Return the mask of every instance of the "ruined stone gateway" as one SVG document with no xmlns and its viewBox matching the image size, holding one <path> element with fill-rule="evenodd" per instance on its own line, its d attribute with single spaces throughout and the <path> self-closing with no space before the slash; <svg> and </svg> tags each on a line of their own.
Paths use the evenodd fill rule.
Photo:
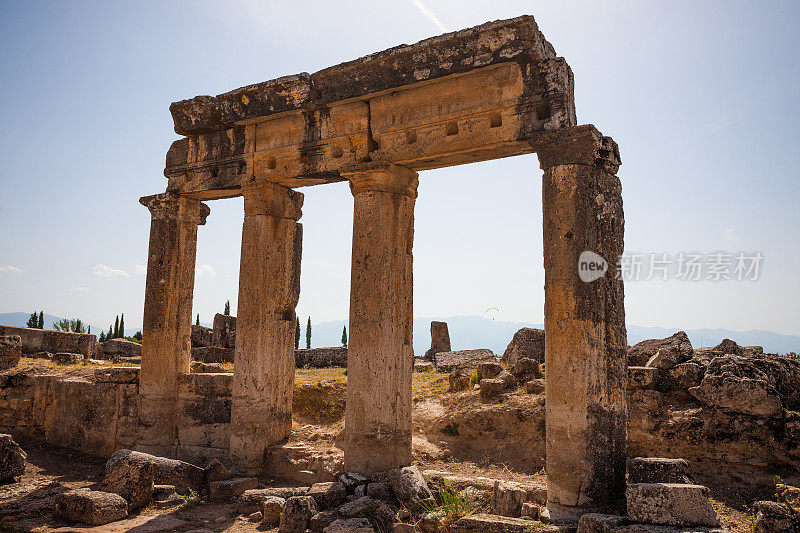
<svg viewBox="0 0 800 533">
<path fill-rule="evenodd" d="M 311 74 L 303 73 L 241 88 L 214 97 L 200 96 L 170 105 L 176 132 L 185 137 L 172 144 L 166 156 L 167 192 L 141 198 L 152 214 L 144 316 L 140 385 L 138 449 L 165 455 L 181 455 L 184 443 L 178 404 L 179 385 L 189 372 L 191 315 L 197 227 L 204 224 L 210 209 L 201 201 L 244 196 L 244 217 L 228 457 L 241 470 L 264 471 L 266 449 L 290 435 L 294 370 L 294 324 L 300 284 L 302 194 L 298 187 L 348 180 L 354 200 L 348 380 L 344 445 L 346 469 L 372 473 L 411 462 L 412 394 L 412 252 L 418 171 L 536 152 L 543 170 L 548 508 L 552 515 L 620 511 L 624 508 L 626 443 L 625 364 L 626 339 L 622 280 L 615 279 L 615 259 L 622 253 L 624 225 L 617 144 L 590 125 L 577 125 L 571 68 L 545 39 L 532 17 L 525 15 L 393 48 Z M 585 249 L 601 255 L 611 265 L 605 276 L 588 284 L 578 279 L 577 258 Z"/>
</svg>

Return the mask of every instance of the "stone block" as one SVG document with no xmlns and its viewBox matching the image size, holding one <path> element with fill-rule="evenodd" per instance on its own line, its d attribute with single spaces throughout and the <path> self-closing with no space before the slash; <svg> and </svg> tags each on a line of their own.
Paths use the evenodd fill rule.
<svg viewBox="0 0 800 533">
<path fill-rule="evenodd" d="M 75 364 L 83 360 L 85 358 L 82 354 L 62 352 L 52 354 L 52 361 L 58 364 L 68 365 L 71 364 Z"/>
<path fill-rule="evenodd" d="M 211 500 L 229 502 L 236 498 L 248 490 L 258 488 L 258 482 L 257 478 L 245 477 L 217 481 L 209 483 L 209 496 Z"/>
<path fill-rule="evenodd" d="M 503 369 L 502 365 L 496 362 L 493 361 L 489 362 L 485 362 L 477 364 L 477 370 L 479 379 L 488 379 L 495 378 Z"/>
<path fill-rule="evenodd" d="M 205 467 L 205 479 L 206 483 L 217 481 L 226 480 L 231 478 L 231 474 L 229 470 L 220 460 L 215 458 Z"/>
<path fill-rule="evenodd" d="M 700 485 L 657 483 L 628 484 L 626 493 L 628 514 L 632 521 L 675 526 L 719 526 L 719 519 L 708 498 L 709 490 L 705 487 Z"/>
<path fill-rule="evenodd" d="M 225 315 L 217 313 L 214 318 L 213 325 L 212 342 L 213 346 L 223 348 L 235 348 L 236 328 L 237 320 L 235 316 Z"/>
<path fill-rule="evenodd" d="M 349 519 L 340 519 L 333 522 L 324 529 L 324 533 L 374 533 L 374 529 L 368 519 L 364 518 L 351 518 Z"/>
<path fill-rule="evenodd" d="M 112 383 L 129 384 L 138 383 L 139 379 L 139 374 L 140 368 L 135 366 L 121 366 L 117 367 L 108 367 L 98 368 L 94 370 L 95 383 Z"/>
<path fill-rule="evenodd" d="M 77 353 L 82 354 L 86 359 L 95 356 L 95 345 L 96 339 L 95 335 L 20 327 L 6 326 L 0 325 L 0 336 L 16 335 L 20 337 L 22 354 L 35 354 L 41 352 L 55 353 L 60 352 Z"/>
<path fill-rule="evenodd" d="M 528 378 L 532 377 L 537 378 L 541 378 L 542 374 L 539 362 L 531 358 L 525 357 L 520 357 L 512 368 L 511 373 L 518 378 Z"/>
<path fill-rule="evenodd" d="M 190 365 L 190 373 L 224 373 L 225 371 L 224 367 L 219 363 L 208 363 L 197 361 L 193 361 Z"/>
<path fill-rule="evenodd" d="M 658 369 L 656 368 L 633 366 L 628 366 L 627 371 L 627 389 L 629 390 L 653 388 L 658 378 Z"/>
<path fill-rule="evenodd" d="M 501 358 L 501 362 L 513 367 L 519 358 L 529 358 L 539 363 L 545 363 L 545 346 L 544 342 L 545 336 L 545 331 L 541 329 L 531 328 L 520 328 L 514 335 Z"/>
<path fill-rule="evenodd" d="M 482 379 L 480 382 L 480 390 L 481 398 L 486 399 L 490 399 L 496 397 L 504 392 L 506 388 L 506 383 L 500 379 Z"/>
<path fill-rule="evenodd" d="M 678 364 L 669 369 L 670 381 L 675 388 L 686 389 L 700 385 L 705 373 L 705 368 L 700 364 L 693 362 L 687 362 Z"/>
<path fill-rule="evenodd" d="M 213 345 L 213 329 L 199 325 L 191 325 L 191 342 L 192 348 L 197 347 L 208 347 Z"/>
<path fill-rule="evenodd" d="M 692 480 L 689 474 L 689 465 L 687 461 L 679 458 L 675 459 L 671 458 L 652 458 L 638 457 L 628 461 L 628 483 L 658 483 L 691 484 Z"/>
<path fill-rule="evenodd" d="M 327 511 L 322 511 L 311 517 L 309 524 L 309 529 L 316 533 L 322 533 L 324 529 L 332 523 L 340 518 L 340 516 L 338 512 L 334 510 L 329 510 Z"/>
<path fill-rule="evenodd" d="M 311 496 L 294 496 L 287 499 L 280 520 L 279 533 L 304 533 L 308 527 L 311 519 L 318 511 L 315 501 Z"/>
<path fill-rule="evenodd" d="M 128 513 L 128 505 L 124 498 L 116 494 L 97 491 L 90 491 L 85 489 L 66 492 L 57 495 L 55 501 L 55 514 L 59 517 L 66 520 L 91 525 L 102 525 L 125 518 Z"/>
<path fill-rule="evenodd" d="M 282 490 L 282 488 L 274 489 L 266 488 L 260 489 L 248 489 L 238 496 L 236 500 L 236 509 L 239 514 L 247 515 L 257 510 L 261 510 L 263 502 L 271 498 L 276 498 L 282 502 L 291 497 L 305 494 L 305 490 L 301 492 L 299 491 Z M 309 488 L 305 487 L 306 491 Z"/>
<path fill-rule="evenodd" d="M 450 533 L 470 533 L 480 531 L 480 532 L 501 533 L 561 533 L 559 527 L 552 525 L 547 525 L 527 519 L 515 518 L 489 514 L 476 514 L 460 518 L 451 525 L 449 529 Z"/>
<path fill-rule="evenodd" d="M 307 495 L 313 497 L 318 507 L 323 510 L 334 508 L 343 503 L 347 495 L 347 490 L 343 483 L 339 482 L 325 482 L 323 483 L 316 483 L 308 490 Z"/>
<path fill-rule="evenodd" d="M 475 349 L 473 350 L 467 350 L 444 352 L 437 353 L 435 356 L 435 364 L 436 370 L 442 372 L 451 371 L 457 368 L 466 369 L 477 368 L 478 363 L 487 362 L 496 362 L 496 358 L 490 349 Z"/>
<path fill-rule="evenodd" d="M 102 490 L 120 495 L 128 502 L 129 510 L 137 509 L 147 505 L 152 497 L 154 489 L 154 481 L 158 467 L 155 462 L 136 454 L 113 456 L 106 464 L 105 474 L 102 484 Z"/>
<path fill-rule="evenodd" d="M 770 501 L 760 501 L 754 503 L 753 507 L 756 512 L 755 521 L 755 533 L 793 533 L 795 532 L 790 515 L 786 507 L 782 504 Z"/>
<path fill-rule="evenodd" d="M 414 368 L 413 366 L 415 372 L 429 372 L 434 370 L 434 364 L 430 361 L 423 361 L 416 358 L 414 362 Z"/>
<path fill-rule="evenodd" d="M 142 345 L 139 343 L 122 338 L 114 338 L 98 344 L 96 357 L 99 359 L 114 360 L 122 358 L 141 357 Z"/>
<path fill-rule="evenodd" d="M 504 370 L 497 375 L 495 379 L 501 379 L 505 384 L 506 389 L 510 390 L 515 388 L 517 385 L 517 380 L 515 376 L 510 371 Z"/>
<path fill-rule="evenodd" d="M 458 392 L 469 389 L 471 385 L 471 379 L 469 374 L 467 371 L 459 369 L 454 369 L 450 374 L 448 379 L 449 383 L 449 392 Z"/>
<path fill-rule="evenodd" d="M 385 501 L 392 501 L 394 494 L 391 484 L 387 482 L 375 482 L 367 484 L 365 494 L 372 498 Z"/>
<path fill-rule="evenodd" d="M 534 379 L 526 382 L 525 385 L 525 389 L 526 393 L 531 394 L 543 394 L 545 391 L 545 379 Z"/>
<path fill-rule="evenodd" d="M 378 501 L 366 496 L 362 496 L 346 503 L 340 506 L 337 510 L 339 514 L 345 517 L 355 517 L 362 516 L 366 514 L 372 514 L 377 508 L 379 504 Z"/>
<path fill-rule="evenodd" d="M 294 351 L 295 363 L 296 368 L 316 368 L 347 367 L 348 348 L 344 346 L 338 347 L 328 347 L 304 349 L 297 349 Z"/>
<path fill-rule="evenodd" d="M 578 526 L 577 533 L 731 533 L 727 529 L 692 526 L 687 528 L 647 524 L 639 523 L 631 521 L 627 516 L 607 515 L 601 514 L 589 513 L 581 516 Z"/>
<path fill-rule="evenodd" d="M 527 495 L 526 491 L 522 489 L 498 480 L 495 484 L 490 501 L 490 508 L 492 514 L 509 517 L 520 517 L 523 503 L 525 503 Z"/>
<path fill-rule="evenodd" d="M 6 370 L 14 367 L 18 364 L 22 354 L 22 348 L 21 337 L 18 335 L 0 335 L 0 370 Z"/>
<path fill-rule="evenodd" d="M 27 454 L 14 440 L 11 435 L 5 434 L 0 434 L 0 482 L 7 482 L 23 474 L 26 466 Z"/>
<path fill-rule="evenodd" d="M 201 468 L 188 462 L 125 449 L 115 451 L 106 465 L 129 456 L 133 456 L 154 462 L 158 466 L 154 483 L 162 485 L 174 485 L 179 493 L 188 493 L 190 489 L 198 493 L 203 489 L 205 471 Z"/>
<path fill-rule="evenodd" d="M 667 368 L 686 361 L 692 358 L 693 354 L 692 346 L 685 332 L 680 331 L 671 336 L 663 339 L 649 339 L 638 343 L 627 350 L 628 366 L 645 366 L 661 368 Z M 653 364 L 647 364 L 660 352 L 662 353 L 653 362 Z"/>
<path fill-rule="evenodd" d="M 193 347 L 191 351 L 191 356 L 192 360 L 208 363 L 234 363 L 235 351 L 233 348 L 228 348 L 213 346 L 207 347 Z"/>
<path fill-rule="evenodd" d="M 279 524 L 281 515 L 285 506 L 286 499 L 275 496 L 266 496 L 261 502 L 262 523 L 271 526 L 275 526 Z"/>
<path fill-rule="evenodd" d="M 523 517 L 533 519 L 535 520 L 539 518 L 540 510 L 539 506 L 535 504 L 526 502 L 522 504 L 520 516 Z"/>
<path fill-rule="evenodd" d="M 389 471 L 388 480 L 397 499 L 402 503 L 409 503 L 418 500 L 423 500 L 431 497 L 432 495 L 424 478 L 418 467 L 413 465 L 405 467 L 393 469 Z"/>
<path fill-rule="evenodd" d="M 446 322 L 436 321 L 431 321 L 430 327 L 431 337 L 431 343 L 430 347 L 426 352 L 424 358 L 432 361 L 437 353 L 442 352 L 451 352 L 451 347 L 448 326 Z"/>
</svg>

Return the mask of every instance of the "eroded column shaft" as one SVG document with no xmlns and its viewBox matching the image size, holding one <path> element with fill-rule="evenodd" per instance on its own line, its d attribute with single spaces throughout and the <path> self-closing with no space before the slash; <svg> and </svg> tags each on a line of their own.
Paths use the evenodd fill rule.
<svg viewBox="0 0 800 533">
<path fill-rule="evenodd" d="M 290 434 L 294 372 L 295 309 L 299 298 L 302 227 L 298 222 L 304 195 L 287 188 L 267 183 L 244 190 L 245 217 L 243 223 L 231 417 L 230 450 L 232 463 L 242 470 L 253 472 L 263 470 L 265 452 L 270 445 L 280 442 Z"/>
<path fill-rule="evenodd" d="M 344 450 L 346 469 L 369 473 L 409 464 L 411 460 L 412 416 L 412 375 L 413 361 L 412 328 L 413 230 L 414 208 L 418 180 L 416 172 L 394 165 L 376 165 L 369 170 L 348 174 L 354 199 L 354 210 L 348 360 L 348 375 Z"/>
<path fill-rule="evenodd" d="M 544 172 L 543 185 L 545 294 L 546 422 L 546 467 L 548 479 L 548 509 L 552 516 L 572 517 L 588 512 L 615 512 L 624 511 L 626 450 L 625 354 L 626 348 L 623 281 L 616 278 L 616 262 L 623 249 L 624 221 L 620 180 L 614 175 L 620 163 L 616 143 L 594 130 L 576 127 L 581 143 L 560 142 L 551 150 L 539 153 Z M 609 270 L 594 281 L 582 281 L 578 271 L 581 252 L 593 252 L 607 261 Z"/>
<path fill-rule="evenodd" d="M 195 267 L 197 227 L 204 224 L 210 209 L 201 202 L 169 193 L 140 198 L 140 202 L 152 212 L 142 334 L 143 335 L 139 391 L 140 395 L 139 413 L 140 427 L 139 448 L 155 453 L 174 455 L 177 442 L 176 407 L 178 374 L 189 372 L 191 320 Z"/>
</svg>

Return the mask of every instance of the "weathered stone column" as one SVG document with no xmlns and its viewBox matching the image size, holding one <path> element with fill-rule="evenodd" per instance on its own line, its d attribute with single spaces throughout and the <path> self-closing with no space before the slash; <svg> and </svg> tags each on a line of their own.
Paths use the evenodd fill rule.
<svg viewBox="0 0 800 533">
<path fill-rule="evenodd" d="M 140 202 L 150 210 L 152 218 L 150 235 L 142 334 L 143 338 L 139 389 L 140 399 L 138 412 L 141 429 L 138 449 L 163 455 L 174 455 L 177 436 L 175 404 L 177 400 L 177 380 L 180 373 L 189 372 L 191 321 L 195 266 L 197 227 L 205 223 L 210 208 L 200 202 L 170 192 L 141 198 Z"/>
<path fill-rule="evenodd" d="M 232 462 L 240 469 L 254 473 L 263 469 L 265 452 L 270 445 L 280 442 L 290 434 L 295 365 L 294 354 L 295 308 L 299 298 L 302 227 L 297 221 L 301 216 L 303 194 L 269 182 L 243 189 L 245 216 L 243 223 L 231 415 L 230 452 Z"/>
<path fill-rule="evenodd" d="M 348 376 L 344 441 L 345 465 L 346 469 L 369 473 L 384 470 L 411 463 L 413 349 L 412 342 L 413 214 L 418 182 L 417 173 L 407 168 L 388 164 L 375 164 L 362 171 L 347 174 L 354 198 L 354 209 L 348 359 Z"/>
<path fill-rule="evenodd" d="M 569 521 L 586 512 L 616 512 L 624 510 L 626 454 L 626 338 L 623 281 L 616 278 L 618 258 L 623 250 L 624 220 L 620 181 L 615 175 L 620 163 L 617 145 L 611 138 L 602 136 L 593 126 L 580 126 L 554 134 L 552 140 L 538 149 L 541 166 L 544 171 L 543 184 L 545 294 L 546 426 L 546 467 L 548 479 L 548 509 L 553 519 Z M 600 270 L 599 279 L 583 281 L 579 275 L 579 260 L 592 259 L 582 251 L 600 255 L 608 264 L 608 271 Z M 585 268 L 585 275 L 599 271 Z"/>
</svg>

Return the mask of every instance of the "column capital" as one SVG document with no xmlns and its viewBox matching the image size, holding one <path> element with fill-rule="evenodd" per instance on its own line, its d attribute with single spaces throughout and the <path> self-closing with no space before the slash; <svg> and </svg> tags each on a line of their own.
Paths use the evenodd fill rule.
<svg viewBox="0 0 800 533">
<path fill-rule="evenodd" d="M 168 219 L 186 222 L 192 222 L 198 225 L 204 225 L 207 217 L 210 213 L 210 208 L 205 204 L 197 200 L 182 196 L 173 192 L 166 192 L 164 193 L 141 197 L 138 201 L 150 210 L 153 219 Z"/>
<path fill-rule="evenodd" d="M 351 193 L 355 195 L 364 192 L 378 191 L 404 195 L 413 198 L 417 197 L 418 173 L 409 168 L 389 163 L 372 163 L 360 166 L 356 169 L 340 173 L 350 182 Z"/>
<path fill-rule="evenodd" d="M 540 161 L 540 167 L 544 170 L 559 165 L 580 164 L 600 167 L 612 174 L 616 174 L 621 163 L 618 145 L 611 137 L 605 136 L 592 125 L 582 125 L 545 133 L 532 143 Z"/>
<path fill-rule="evenodd" d="M 244 197 L 244 204 L 245 216 L 264 215 L 294 220 L 298 220 L 302 217 L 303 194 L 295 190 L 270 182 L 263 182 L 255 184 L 242 186 L 242 193 Z"/>
</svg>

